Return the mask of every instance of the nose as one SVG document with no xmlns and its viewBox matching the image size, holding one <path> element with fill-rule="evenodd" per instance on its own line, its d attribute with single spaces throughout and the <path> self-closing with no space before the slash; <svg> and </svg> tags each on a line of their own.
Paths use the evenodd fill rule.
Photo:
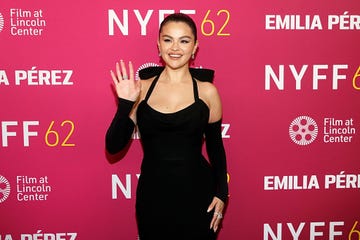
<svg viewBox="0 0 360 240">
<path fill-rule="evenodd" d="M 175 51 L 179 49 L 178 44 L 176 41 L 174 41 L 171 47 L 172 50 Z"/>
</svg>

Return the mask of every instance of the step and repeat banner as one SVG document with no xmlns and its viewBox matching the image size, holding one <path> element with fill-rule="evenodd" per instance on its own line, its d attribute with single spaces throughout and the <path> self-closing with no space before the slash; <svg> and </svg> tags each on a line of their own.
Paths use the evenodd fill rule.
<svg viewBox="0 0 360 240">
<path fill-rule="evenodd" d="M 228 162 L 230 197 L 219 240 L 242 239 L 265 240 L 360 240 L 360 4 L 359 0 L 337 1 L 314 0 L 220 1 L 138 1 L 115 0 L 93 1 L 18 1 L 3 0 L 0 6 L 0 240 L 7 240 L 138 239 L 135 215 L 135 194 L 142 154 L 139 136 L 134 134 L 132 145 L 119 162 L 105 152 L 104 141 L 105 133 L 116 110 L 116 99 L 112 89 L 110 71 L 120 59 L 133 62 L 137 70 L 161 64 L 157 48 L 158 27 L 163 18 L 173 12 L 187 13 L 197 22 L 199 37 L 199 50 L 191 67 L 214 69 L 216 85 L 223 101 L 223 136 Z"/>
</svg>

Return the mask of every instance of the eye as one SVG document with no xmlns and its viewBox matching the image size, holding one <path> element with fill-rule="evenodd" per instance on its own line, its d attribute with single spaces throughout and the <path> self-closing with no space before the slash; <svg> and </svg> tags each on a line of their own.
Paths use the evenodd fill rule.
<svg viewBox="0 0 360 240">
<path fill-rule="evenodd" d="M 186 44 L 190 42 L 189 40 L 181 40 L 181 44 L 182 43 Z"/>
<path fill-rule="evenodd" d="M 162 40 L 167 43 L 172 41 L 170 40 L 172 39 L 169 39 L 166 38 Z"/>
</svg>

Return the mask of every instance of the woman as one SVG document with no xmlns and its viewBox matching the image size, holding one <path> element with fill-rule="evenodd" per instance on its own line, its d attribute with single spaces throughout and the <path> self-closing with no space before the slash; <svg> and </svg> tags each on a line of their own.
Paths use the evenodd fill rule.
<svg viewBox="0 0 360 240">
<path fill-rule="evenodd" d="M 136 199 L 136 211 L 140 240 L 157 239 L 205 240 L 216 239 L 216 234 L 222 219 L 224 208 L 228 194 L 225 153 L 221 136 L 221 125 L 222 111 L 220 97 L 215 87 L 204 71 L 189 68 L 189 64 L 198 47 L 196 25 L 190 17 L 184 14 L 177 13 L 167 16 L 160 26 L 158 44 L 160 55 L 165 64 L 163 68 L 152 69 L 151 77 L 145 81 L 134 80 L 133 64 L 129 61 L 129 78 L 127 73 L 127 69 L 123 60 L 116 64 L 116 72 L 111 71 L 118 98 L 118 109 L 106 135 L 106 148 L 109 153 L 114 154 L 120 151 L 128 144 L 136 124 L 140 132 L 144 155 L 141 167 L 141 173 L 138 184 Z M 204 134 L 210 163 L 201 155 Z M 201 81 L 194 78 L 207 78 Z"/>
</svg>

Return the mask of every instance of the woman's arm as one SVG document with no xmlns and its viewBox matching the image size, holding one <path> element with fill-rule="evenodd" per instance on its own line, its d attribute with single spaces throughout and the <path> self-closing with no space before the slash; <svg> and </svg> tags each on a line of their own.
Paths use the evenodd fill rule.
<svg viewBox="0 0 360 240">
<path fill-rule="evenodd" d="M 226 155 L 222 139 L 222 107 L 220 97 L 216 88 L 213 84 L 209 83 L 203 83 L 204 87 L 203 96 L 205 100 L 209 107 L 210 111 L 209 122 L 205 130 L 205 141 L 207 153 L 213 170 L 216 187 L 215 191 L 215 195 L 212 202 L 209 207 L 208 211 L 214 210 L 214 215 L 210 224 L 210 228 L 211 228 L 215 231 L 217 231 L 221 221 L 225 205 L 227 201 L 228 197 L 227 169 L 226 160 Z"/>
<path fill-rule="evenodd" d="M 118 106 L 117 111 L 106 133 L 105 141 L 106 145 L 106 150 L 111 154 L 115 154 L 125 148 L 129 141 L 133 133 L 135 125 L 133 121 L 131 120 L 129 116 L 135 102 L 130 101 L 122 98 L 118 98 Z"/>
<path fill-rule="evenodd" d="M 116 63 L 116 74 L 111 70 L 111 75 L 114 85 L 115 90 L 118 98 L 118 106 L 117 111 L 107 131 L 105 139 L 106 146 L 106 150 L 111 154 L 115 154 L 122 150 L 126 146 L 130 139 L 134 130 L 135 124 L 135 111 L 134 105 L 140 94 L 141 86 L 140 81 L 135 79 L 134 73 L 133 66 L 131 62 L 129 62 L 129 70 L 130 76 L 128 76 L 125 64 L 121 59 L 120 63 Z"/>
</svg>

